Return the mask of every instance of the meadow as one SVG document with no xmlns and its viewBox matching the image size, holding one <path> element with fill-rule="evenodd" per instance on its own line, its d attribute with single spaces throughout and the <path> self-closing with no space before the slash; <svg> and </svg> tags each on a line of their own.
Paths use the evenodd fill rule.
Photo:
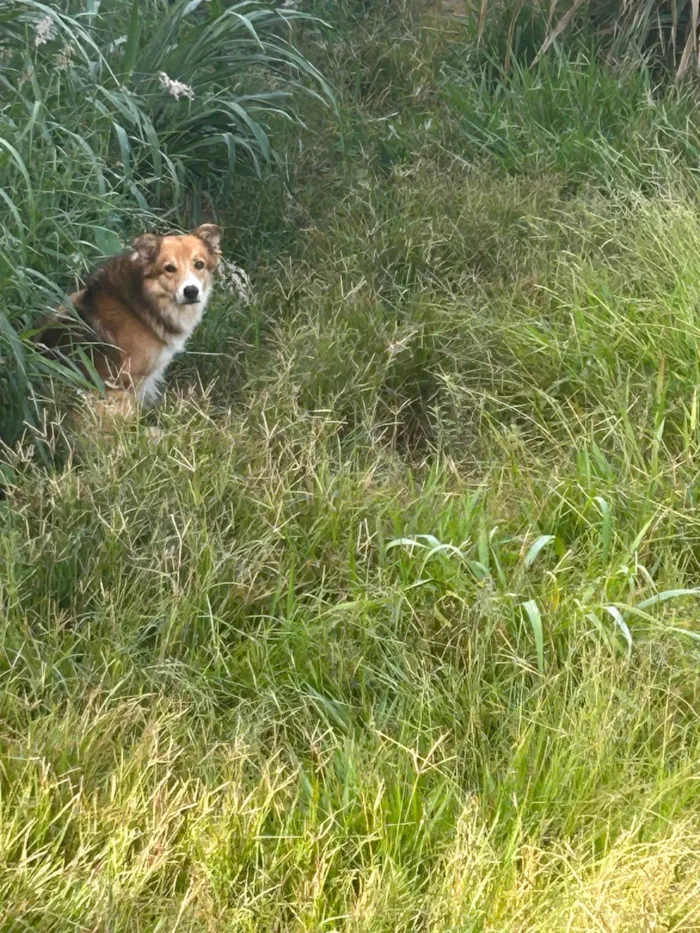
<svg viewBox="0 0 700 933">
<path fill-rule="evenodd" d="M 99 68 L 8 71 L 2 86 L 18 92 L 0 111 L 0 172 L 13 177 L 3 196 L 0 411 L 4 497 L 0 504 L 0 931 L 411 933 L 689 933 L 700 930 L 700 122 L 696 81 L 641 50 L 604 55 L 584 23 L 536 57 L 546 30 L 537 18 L 513 19 L 441 16 L 419 3 L 310 0 L 299 8 L 326 21 L 290 21 L 294 46 L 272 77 L 244 60 L 240 80 L 252 69 L 258 96 L 305 87 L 296 98 L 260 96 L 259 124 L 243 118 L 235 151 L 217 136 L 202 166 L 197 132 L 230 133 L 207 114 L 182 133 L 175 109 L 201 103 L 172 99 L 165 119 L 155 85 L 132 86 L 132 122 L 110 127 L 130 93 L 109 85 L 116 58 L 97 75 L 113 99 L 83 90 Z M 70 287 L 71 275 L 148 223 L 186 223 L 215 208 L 226 229 L 223 254 L 249 273 L 250 299 L 223 283 L 187 353 L 172 367 L 164 402 L 106 440 L 70 429 L 30 348 L 32 312 Z M 115 29 L 121 71 L 140 74 L 137 53 L 156 27 L 140 24 L 133 4 Z M 61 47 L 35 45 L 42 4 L 23 3 L 22 26 L 7 7 L 15 49 L 59 55 Z M 87 4 L 71 6 L 75 50 L 109 47 Z M 31 83 L 54 94 L 51 105 L 31 105 Z M 71 129 L 89 144 L 67 143 L 65 119 L 82 102 Z M 163 70 L 185 80 L 165 48 Z M 56 372 L 66 394 L 78 376 Z"/>
</svg>

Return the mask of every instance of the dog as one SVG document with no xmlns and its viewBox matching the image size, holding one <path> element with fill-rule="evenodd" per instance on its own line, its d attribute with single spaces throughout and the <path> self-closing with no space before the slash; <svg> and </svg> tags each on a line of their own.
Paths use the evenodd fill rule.
<svg viewBox="0 0 700 933">
<path fill-rule="evenodd" d="M 138 403 L 149 405 L 157 401 L 165 371 L 175 355 L 181 352 L 202 318 L 209 299 L 220 258 L 221 229 L 213 224 L 203 224 L 187 235 L 145 233 L 132 241 L 130 250 L 112 258 L 88 278 L 83 289 L 69 296 L 74 309 L 72 314 L 63 309 L 53 312 L 40 328 L 37 339 L 44 351 L 56 356 L 71 355 L 85 376 L 91 367 L 85 365 L 85 356 L 105 386 L 107 409 L 128 415 Z"/>
</svg>

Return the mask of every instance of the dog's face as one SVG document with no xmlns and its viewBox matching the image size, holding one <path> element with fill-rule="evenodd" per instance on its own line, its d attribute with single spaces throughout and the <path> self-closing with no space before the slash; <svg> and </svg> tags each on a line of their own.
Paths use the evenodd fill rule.
<svg viewBox="0 0 700 933">
<path fill-rule="evenodd" d="M 221 230 L 217 225 L 205 224 L 186 235 L 174 235 L 160 236 L 148 233 L 133 241 L 132 259 L 143 264 L 144 290 L 160 307 L 191 306 L 194 311 L 203 311 L 212 288 L 215 270 L 219 262 Z"/>
</svg>

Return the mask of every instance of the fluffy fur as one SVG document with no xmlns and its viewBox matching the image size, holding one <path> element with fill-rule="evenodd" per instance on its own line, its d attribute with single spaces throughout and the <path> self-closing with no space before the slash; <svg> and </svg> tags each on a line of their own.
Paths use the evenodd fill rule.
<svg viewBox="0 0 700 933">
<path fill-rule="evenodd" d="M 77 315 L 58 310 L 46 321 L 38 339 L 48 352 L 68 354 L 82 346 L 105 385 L 108 397 L 121 409 L 130 409 L 136 399 L 149 404 L 157 398 L 161 381 L 172 358 L 183 349 L 201 319 L 207 305 L 220 255 L 220 227 L 205 223 L 190 234 L 161 236 L 147 233 L 133 241 L 131 250 L 110 260 L 90 277 L 82 290 L 70 296 Z"/>
</svg>

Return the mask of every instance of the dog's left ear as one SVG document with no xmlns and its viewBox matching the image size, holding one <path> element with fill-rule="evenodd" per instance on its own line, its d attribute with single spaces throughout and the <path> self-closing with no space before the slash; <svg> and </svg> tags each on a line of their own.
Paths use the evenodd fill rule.
<svg viewBox="0 0 700 933">
<path fill-rule="evenodd" d="M 205 223 L 191 232 L 206 243 L 213 253 L 220 254 L 220 244 L 222 233 L 221 228 L 215 224 Z"/>
</svg>

